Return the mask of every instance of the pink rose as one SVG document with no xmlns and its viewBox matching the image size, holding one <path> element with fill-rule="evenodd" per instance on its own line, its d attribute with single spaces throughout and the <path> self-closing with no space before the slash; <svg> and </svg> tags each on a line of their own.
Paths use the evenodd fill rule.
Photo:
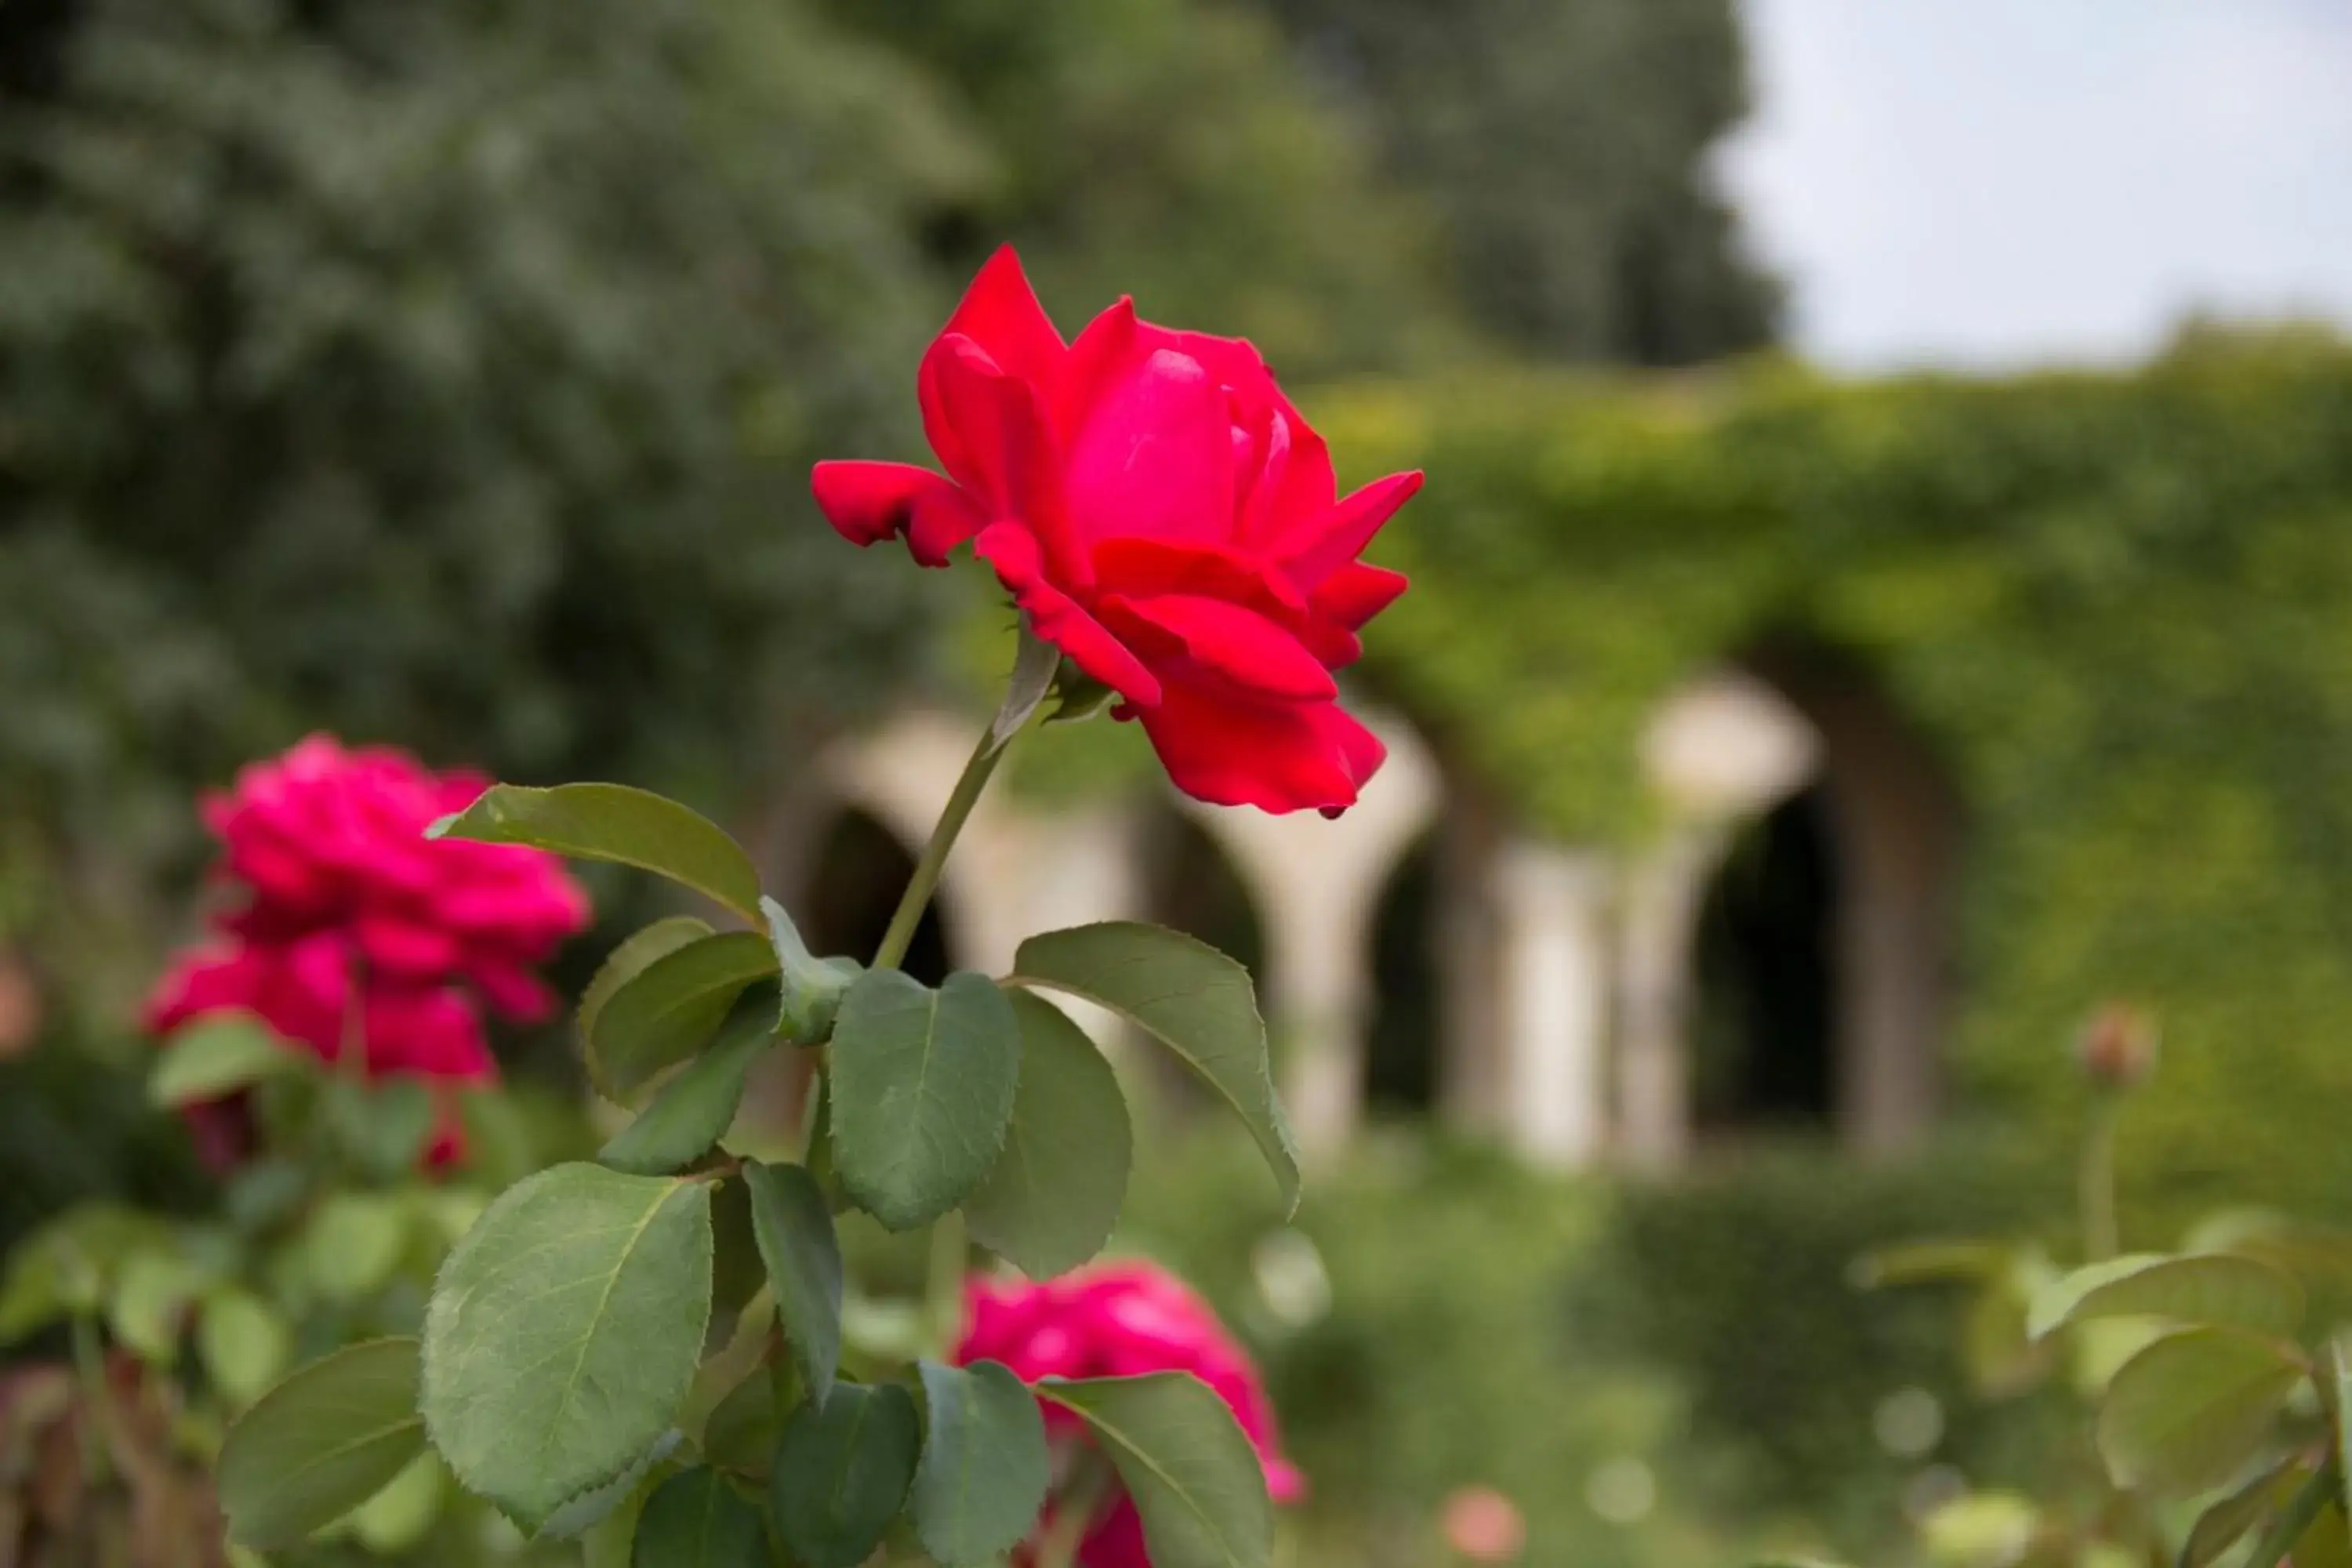
<svg viewBox="0 0 2352 1568">
<path fill-rule="evenodd" d="M 178 960 L 147 1000 L 146 1026 L 160 1037 L 206 1013 L 244 1010 L 325 1060 L 337 1060 L 356 1042 L 368 1076 L 407 1075 L 446 1085 L 490 1081 L 497 1074 L 483 1030 L 482 1009 L 520 1023 L 546 1018 L 556 1000 L 532 970 L 588 920 L 586 897 L 552 856 L 524 847 L 425 838 L 425 830 L 436 818 L 471 804 L 487 784 L 473 773 L 435 774 L 401 752 L 382 748 L 348 749 L 331 737 L 314 734 L 279 757 L 247 766 L 229 791 L 205 800 L 203 816 L 225 848 L 217 877 L 244 896 L 214 921 L 215 937 Z M 194 1119 L 209 1153 L 240 1146 L 241 1117 L 216 1112 Z M 457 1128 L 446 1106 L 434 1150 L 436 1163 L 457 1156 Z"/>
<path fill-rule="evenodd" d="M 1226 1403 L 1261 1457 L 1272 1497 L 1282 1503 L 1301 1500 L 1307 1490 L 1304 1476 L 1281 1455 L 1275 1413 L 1251 1359 L 1202 1300 L 1172 1275 L 1148 1262 L 1105 1264 L 1043 1284 L 971 1282 L 967 1288 L 965 1326 L 954 1357 L 959 1363 L 994 1359 L 1032 1384 L 1046 1377 L 1083 1379 L 1181 1370 L 1199 1377 Z M 1087 1535 L 1078 1558 L 1083 1568 L 1149 1568 L 1139 1515 L 1124 1497 Z M 1076 1417 L 1048 1403 L 1045 1407 L 1049 1433 L 1075 1441 L 1085 1430 Z"/>
<path fill-rule="evenodd" d="M 1356 631 L 1405 589 L 1403 576 L 1356 560 L 1381 525 L 1420 488 L 1420 473 L 1391 474 L 1340 499 L 1328 450 L 1247 342 L 1150 325 L 1123 298 L 1067 344 L 1046 318 L 1009 247 L 988 262 L 920 365 L 918 387 L 926 432 L 947 477 L 906 463 L 821 462 L 812 478 L 817 503 L 839 532 L 863 545 L 902 534 L 919 563 L 939 566 L 967 538 L 1011 592 L 1034 631 L 1122 699 L 1113 716 L 1139 720 L 1176 785 L 1202 800 L 1278 811 L 1345 809 L 1384 759 L 1382 744 L 1339 707 L 1333 673 L 1361 656 Z"/>
</svg>

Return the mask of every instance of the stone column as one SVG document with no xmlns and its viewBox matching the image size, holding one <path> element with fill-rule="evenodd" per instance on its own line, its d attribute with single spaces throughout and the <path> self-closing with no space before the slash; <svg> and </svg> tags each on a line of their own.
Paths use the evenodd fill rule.
<svg viewBox="0 0 2352 1568">
<path fill-rule="evenodd" d="M 1707 878 L 1720 856 L 1724 836 L 1718 831 L 1685 826 L 1632 865 L 1627 875 L 1618 954 L 1620 1030 L 1616 1076 L 1618 1149 L 1626 1165 L 1649 1172 L 1671 1170 L 1685 1163 L 1691 1144 L 1690 1085 L 1685 1030 L 1690 1003 L 1692 942 Z"/>
<path fill-rule="evenodd" d="M 1603 1152 L 1609 1124 L 1604 1049 L 1610 979 L 1607 860 L 1601 851 L 1518 840 L 1508 845 L 1496 861 L 1496 890 L 1501 936 L 1504 1098 L 1500 1128 L 1515 1150 L 1535 1163 L 1563 1169 L 1594 1163 Z"/>
<path fill-rule="evenodd" d="M 1225 850 L 1251 897 L 1265 932 L 1268 975 L 1261 1004 L 1280 1065 L 1280 1089 L 1304 1155 L 1326 1158 L 1344 1145 L 1361 1118 L 1363 1038 L 1375 996 L 1370 953 L 1379 900 L 1401 858 L 1434 815 L 1437 791 L 1435 769 L 1410 733 L 1391 723 L 1374 722 L 1391 754 L 1355 807 L 1335 821 L 1307 812 L 1276 817 L 1246 808 L 1220 808 L 1182 802 Z"/>
</svg>

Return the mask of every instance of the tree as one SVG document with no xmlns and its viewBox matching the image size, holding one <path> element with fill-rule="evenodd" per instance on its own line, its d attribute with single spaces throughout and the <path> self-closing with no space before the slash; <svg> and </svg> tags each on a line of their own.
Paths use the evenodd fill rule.
<svg viewBox="0 0 2352 1568">
<path fill-rule="evenodd" d="M 1255 0 L 1282 23 L 1297 52 L 1378 149 L 1381 171 L 1435 214 L 1461 307 L 1517 353 L 1538 357 L 1667 365 L 1698 362 L 1769 341 L 1778 314 L 1779 287 L 1745 257 L 1734 215 L 1713 186 L 1706 157 L 1748 110 L 1744 49 L 1731 0 Z"/>
</svg>

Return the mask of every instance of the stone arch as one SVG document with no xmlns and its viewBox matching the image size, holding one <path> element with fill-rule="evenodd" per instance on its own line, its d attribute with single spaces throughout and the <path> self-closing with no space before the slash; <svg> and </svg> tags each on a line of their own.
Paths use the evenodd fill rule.
<svg viewBox="0 0 2352 1568">
<path fill-rule="evenodd" d="M 1662 709 L 1647 740 L 1645 761 L 1672 826 L 1630 871 L 1622 931 L 1617 1074 L 1620 1143 L 1634 1164 L 1672 1164 L 1686 1152 L 1693 1125 L 1692 1013 L 1705 919 L 1744 831 L 1751 844 L 1812 835 L 1828 879 L 1820 984 L 1825 988 L 1827 1089 L 1822 1108 L 1842 1139 L 1863 1152 L 1884 1152 L 1910 1143 L 1932 1123 L 1940 1100 L 1962 823 L 1958 794 L 1929 744 L 1858 661 L 1810 641 L 1773 639 L 1678 691 Z"/>
<path fill-rule="evenodd" d="M 880 942 L 915 865 L 919 845 L 908 845 L 871 812 L 854 805 L 837 809 L 818 834 L 793 910 L 803 935 L 814 952 L 869 957 Z M 901 967 L 926 984 L 937 984 L 954 965 L 940 907 L 935 903 L 924 915 Z"/>
</svg>

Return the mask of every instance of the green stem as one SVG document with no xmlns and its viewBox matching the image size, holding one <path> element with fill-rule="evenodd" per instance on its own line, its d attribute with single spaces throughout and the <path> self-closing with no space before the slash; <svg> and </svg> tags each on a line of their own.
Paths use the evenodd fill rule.
<svg viewBox="0 0 2352 1568">
<path fill-rule="evenodd" d="M 961 1209 L 946 1214 L 935 1222 L 931 1232 L 927 1280 L 930 1324 L 936 1342 L 942 1348 L 943 1358 L 951 1356 L 963 1321 L 962 1287 L 968 1256 L 967 1227 Z"/>
<path fill-rule="evenodd" d="M 2078 1167 L 2078 1190 L 2085 1263 L 2101 1262 L 2116 1256 L 2119 1243 L 2115 1168 L 2117 1124 L 2122 1103 L 2121 1095 L 2104 1091 L 2095 1098 Z"/>
<path fill-rule="evenodd" d="M 1000 741 L 992 729 L 984 732 L 954 786 L 945 808 L 923 850 L 870 967 L 877 969 L 895 968 L 903 962 L 924 911 L 928 908 L 950 850 L 997 765 L 1010 747 L 1011 737 Z"/>
<path fill-rule="evenodd" d="M 1080 1453 L 1069 1482 L 1065 1486 L 1053 1521 L 1041 1539 L 1035 1559 L 1036 1568 L 1073 1568 L 1086 1536 L 1114 1490 L 1115 1474 L 1100 1453 L 1088 1449 Z"/>
<path fill-rule="evenodd" d="M 69 1344 L 76 1377 L 87 1407 L 78 1430 L 85 1469 L 95 1484 L 104 1484 L 111 1469 L 110 1461 L 114 1428 L 111 1391 L 106 1369 L 104 1351 L 96 1321 L 86 1314 L 77 1313 L 69 1326 Z"/>
</svg>

